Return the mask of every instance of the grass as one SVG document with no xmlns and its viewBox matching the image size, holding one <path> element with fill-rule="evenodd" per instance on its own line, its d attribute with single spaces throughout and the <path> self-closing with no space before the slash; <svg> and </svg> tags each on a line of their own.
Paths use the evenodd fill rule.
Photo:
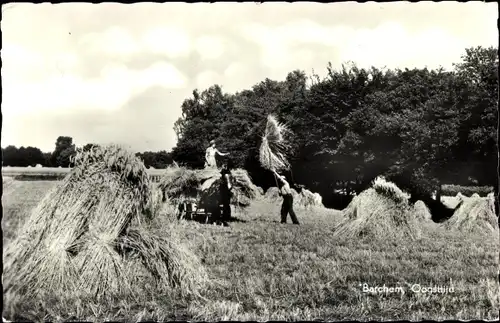
<svg viewBox="0 0 500 323">
<path fill-rule="evenodd" d="M 10 309 L 8 303 L 4 308 L 19 313 L 18 318 L 46 320 L 81 319 L 94 321 L 115 320 L 202 320 L 206 321 L 225 320 L 336 320 L 346 319 L 361 320 L 392 320 L 497 319 L 499 309 L 498 256 L 498 240 L 446 230 L 432 224 L 424 224 L 424 233 L 419 241 L 379 241 L 375 243 L 369 239 L 343 240 L 333 235 L 334 227 L 340 220 L 341 212 L 327 209 L 295 209 L 302 226 L 279 225 L 279 205 L 260 200 L 236 215 L 242 222 L 233 222 L 230 228 L 217 227 L 191 222 L 181 222 L 176 227 L 179 237 L 201 258 L 215 284 L 203 294 L 204 299 L 185 298 L 173 292 L 136 299 L 127 294 L 110 299 L 107 306 L 95 305 L 92 299 L 81 299 L 76 293 L 39 298 Z M 49 187 L 58 182 L 16 182 L 17 188 L 8 196 L 4 196 L 4 240 L 12 239 L 12 232 Z M 413 284 L 450 286 L 450 280 L 455 292 L 446 294 L 422 294 L 412 292 L 407 284 Z M 364 293 L 359 284 L 402 286 L 407 293 L 377 294 Z M 166 215 L 155 220 L 155 226 L 160 233 L 171 219 Z"/>
<path fill-rule="evenodd" d="M 41 167 L 42 168 L 34 167 L 2 167 L 2 172 L 3 176 L 13 177 L 17 180 L 60 180 L 64 178 L 71 170 L 71 168 L 63 168 Z M 163 169 L 147 169 L 147 173 L 151 176 L 157 178 L 164 174 L 165 170 Z"/>
</svg>

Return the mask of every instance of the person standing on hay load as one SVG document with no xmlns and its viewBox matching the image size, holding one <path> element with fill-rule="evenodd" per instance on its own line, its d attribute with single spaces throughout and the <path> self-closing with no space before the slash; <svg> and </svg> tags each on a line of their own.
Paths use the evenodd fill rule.
<svg viewBox="0 0 500 323">
<path fill-rule="evenodd" d="M 281 187 L 279 191 L 281 196 L 283 196 L 283 202 L 281 210 L 281 222 L 283 225 L 287 220 L 287 216 L 289 213 L 293 224 L 299 225 L 300 224 L 293 209 L 293 197 L 292 193 L 291 188 L 285 177 L 285 176 L 279 174 L 273 170 L 274 173 L 281 184 Z"/>
<path fill-rule="evenodd" d="M 223 153 L 219 151 L 216 147 L 215 140 L 211 140 L 210 142 L 210 146 L 206 149 L 205 160 L 205 168 L 217 168 L 216 158 L 216 154 L 223 156 L 229 155 L 229 151 L 228 153 Z"/>
</svg>

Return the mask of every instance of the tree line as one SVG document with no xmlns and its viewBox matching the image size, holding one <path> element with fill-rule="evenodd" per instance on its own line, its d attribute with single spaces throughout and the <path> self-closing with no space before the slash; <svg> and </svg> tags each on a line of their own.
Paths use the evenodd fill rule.
<svg viewBox="0 0 500 323">
<path fill-rule="evenodd" d="M 451 70 L 437 69 L 400 69 L 358 68 L 355 64 L 343 65 L 338 71 L 328 64 L 326 77 L 322 78 L 315 74 L 308 76 L 302 71 L 292 71 L 282 82 L 266 79 L 247 90 L 233 94 L 225 93 L 219 85 L 214 85 L 200 93 L 197 89 L 182 103 L 182 115 L 174 125 L 178 141 L 172 152 L 173 159 L 189 167 L 203 167 L 204 150 L 211 139 L 216 139 L 221 150 L 230 152 L 233 166 L 247 168 L 256 183 L 264 188 L 275 185 L 273 176 L 259 167 L 258 153 L 267 115 L 273 113 L 288 125 L 294 134 L 290 156 L 292 171 L 287 176 L 292 180 L 322 194 L 326 204 L 335 199 L 333 191 L 340 188 L 360 193 L 377 175 L 384 175 L 412 193 L 415 198 L 426 199 L 435 190 L 439 191 L 441 184 L 481 185 L 498 187 L 497 125 L 498 121 L 498 48 L 473 47 L 468 48 Z"/>
<path fill-rule="evenodd" d="M 56 140 L 54 152 L 43 153 L 39 148 L 33 147 L 22 147 L 18 148 L 12 145 L 2 149 L 2 166 L 23 167 L 33 167 L 40 165 L 43 167 L 67 167 L 71 166 L 71 157 L 75 156 L 78 150 L 87 151 L 93 147 L 99 145 L 90 143 L 78 148 L 73 142 L 72 137 L 66 136 L 59 136 Z M 147 168 L 163 169 L 174 163 L 170 153 L 166 151 L 155 152 L 148 151 L 135 154 L 142 159 Z"/>
</svg>

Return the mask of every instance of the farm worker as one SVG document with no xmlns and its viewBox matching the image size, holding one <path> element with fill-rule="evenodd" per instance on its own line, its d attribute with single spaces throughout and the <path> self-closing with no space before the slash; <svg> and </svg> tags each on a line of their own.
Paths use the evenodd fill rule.
<svg viewBox="0 0 500 323">
<path fill-rule="evenodd" d="M 224 226 L 227 226 L 227 221 L 231 220 L 231 211 L 230 202 L 232 195 L 231 173 L 230 172 L 228 163 L 224 163 L 221 172 L 221 178 L 219 190 L 220 194 L 220 203 L 223 206 L 222 211 L 222 221 Z"/>
<path fill-rule="evenodd" d="M 210 145 L 206 150 L 205 158 L 206 160 L 205 164 L 205 168 L 217 168 L 216 158 L 216 154 L 220 154 L 218 155 L 223 156 L 229 155 L 229 153 L 222 153 L 217 149 L 215 144 L 215 140 L 210 140 Z"/>
<path fill-rule="evenodd" d="M 275 171 L 273 171 L 277 179 L 281 182 L 280 195 L 283 196 L 283 202 L 281 210 L 281 223 L 286 223 L 288 212 L 290 216 L 293 223 L 299 225 L 299 222 L 293 209 L 293 197 L 292 192 L 290 186 L 285 177 L 279 174 Z"/>
</svg>

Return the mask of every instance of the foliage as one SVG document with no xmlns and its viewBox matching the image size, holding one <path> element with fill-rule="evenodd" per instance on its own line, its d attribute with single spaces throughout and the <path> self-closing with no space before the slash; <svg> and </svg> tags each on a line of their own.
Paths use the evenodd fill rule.
<svg viewBox="0 0 500 323">
<path fill-rule="evenodd" d="M 183 115 L 177 122 L 180 140 L 174 151 L 174 160 L 201 168 L 204 150 L 210 139 L 217 139 L 221 150 L 230 152 L 237 165 L 249 171 L 257 184 L 265 189 L 275 184 L 271 175 L 259 166 L 258 150 L 265 127 L 265 117 L 271 113 L 287 124 L 294 134 L 291 162 L 292 170 L 287 176 L 321 194 L 327 206 L 335 189 L 342 188 L 360 192 L 366 189 L 374 178 L 381 174 L 415 196 L 428 197 L 444 182 L 466 184 L 473 178 L 481 185 L 496 186 L 497 151 L 496 147 L 498 60 L 495 48 L 469 48 L 453 70 L 435 69 L 361 69 L 352 64 L 343 66 L 338 70 L 329 65 L 325 79 L 314 76 L 311 83 L 302 71 L 292 71 L 284 81 L 278 82 L 267 79 L 248 90 L 232 94 L 222 93 L 220 87 L 214 86 L 199 94 L 196 90 L 183 104 Z"/>
<path fill-rule="evenodd" d="M 55 166 L 68 167 L 70 166 L 71 160 L 76 154 L 76 150 L 72 137 L 64 136 L 59 136 L 56 141 L 55 145 L 55 149 L 51 156 L 51 165 Z"/>
<path fill-rule="evenodd" d="M 471 197 L 474 193 L 476 193 L 483 197 L 487 196 L 490 193 L 494 191 L 494 188 L 489 186 L 471 186 L 449 185 L 443 185 L 442 188 L 442 194 L 446 196 L 455 196 L 459 193 L 460 193 L 465 196 Z"/>
<path fill-rule="evenodd" d="M 18 148 L 14 146 L 7 146 L 6 149 L 2 148 L 2 166 L 15 166 L 24 167 L 31 166 L 33 167 L 39 164 L 45 167 L 49 166 L 46 157 L 43 152 L 39 149 L 31 146 Z"/>
<path fill-rule="evenodd" d="M 164 169 L 173 163 L 173 160 L 170 153 L 169 153 L 164 150 L 157 152 L 148 151 L 141 153 L 135 154 L 142 160 L 144 164 L 147 168 Z"/>
</svg>

